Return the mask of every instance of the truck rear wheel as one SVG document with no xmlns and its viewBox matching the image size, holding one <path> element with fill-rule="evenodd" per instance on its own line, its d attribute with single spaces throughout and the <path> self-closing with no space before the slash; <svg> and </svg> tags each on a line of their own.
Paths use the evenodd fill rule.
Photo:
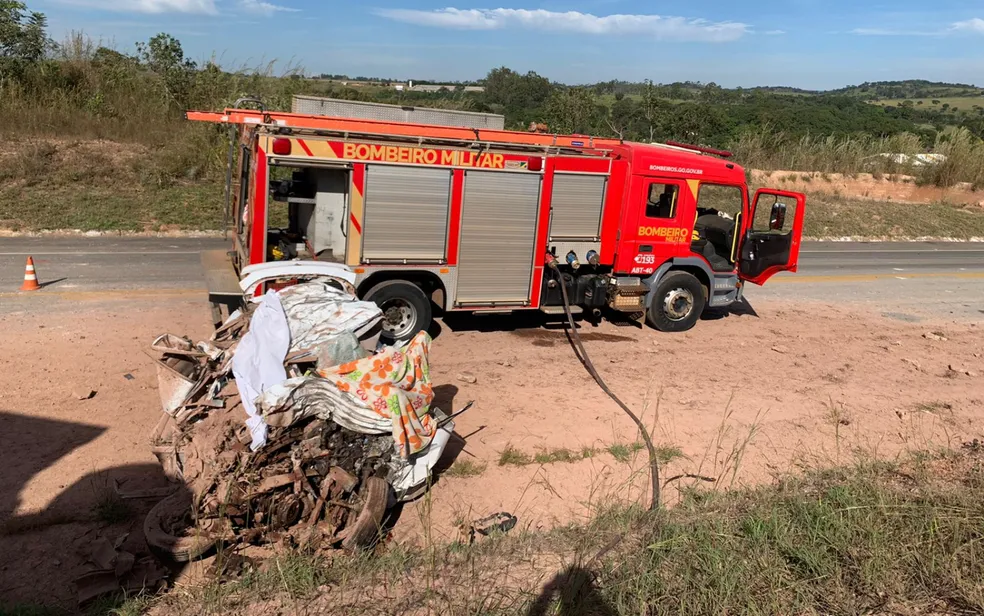
<svg viewBox="0 0 984 616">
<path fill-rule="evenodd" d="M 409 340 L 421 331 L 429 327 L 432 317 L 431 301 L 420 287 L 410 282 L 399 280 L 389 280 L 381 283 L 371 288 L 366 294 L 364 300 L 376 303 L 383 312 L 382 330 L 381 337 L 387 342 L 403 342 Z"/>
<path fill-rule="evenodd" d="M 680 332 L 689 330 L 696 324 L 704 309 L 706 302 L 706 292 L 704 287 L 696 277 L 682 270 L 669 273 L 660 280 L 647 313 L 647 321 L 657 330 L 665 332 Z"/>
</svg>

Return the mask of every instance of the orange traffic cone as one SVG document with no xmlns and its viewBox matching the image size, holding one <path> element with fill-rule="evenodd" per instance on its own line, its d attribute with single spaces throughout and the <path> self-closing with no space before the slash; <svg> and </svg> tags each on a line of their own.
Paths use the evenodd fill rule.
<svg viewBox="0 0 984 616">
<path fill-rule="evenodd" d="M 22 291 L 31 291 L 40 290 L 41 286 L 39 285 L 34 266 L 33 258 L 29 256 L 27 260 L 24 281 L 20 289 Z"/>
</svg>

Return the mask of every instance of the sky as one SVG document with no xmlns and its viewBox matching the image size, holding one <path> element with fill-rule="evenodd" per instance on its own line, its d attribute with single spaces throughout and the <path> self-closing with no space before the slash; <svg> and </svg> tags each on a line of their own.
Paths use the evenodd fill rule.
<svg viewBox="0 0 984 616">
<path fill-rule="evenodd" d="M 984 85 L 984 0 L 902 0 L 868 4 L 854 0 L 694 0 L 683 2 L 632 0 L 511 0 L 366 0 L 27 0 L 28 8 L 47 14 L 52 38 L 59 40 L 76 30 L 121 51 L 133 51 L 135 43 L 164 31 L 180 39 L 188 56 L 200 61 L 214 58 L 226 68 L 261 67 L 275 60 L 279 71 L 288 66 L 302 67 L 307 74 L 329 73 L 429 80 L 469 80 L 483 77 L 490 69 L 504 65 L 520 72 L 533 71 L 563 84 L 592 83 L 611 79 L 714 82 L 726 87 L 767 85 L 828 89 L 870 81 L 923 79 Z"/>
</svg>

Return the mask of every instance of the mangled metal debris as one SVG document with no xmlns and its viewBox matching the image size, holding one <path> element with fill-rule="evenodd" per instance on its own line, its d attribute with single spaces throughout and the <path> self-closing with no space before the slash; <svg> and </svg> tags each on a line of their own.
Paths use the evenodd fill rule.
<svg viewBox="0 0 984 616">
<path fill-rule="evenodd" d="M 222 546 L 275 544 L 312 549 L 363 549 L 378 541 L 388 509 L 399 500 L 416 497 L 428 489 L 432 472 L 454 429 L 453 421 L 433 406 L 428 362 L 430 338 L 425 332 L 399 346 L 378 346 L 380 310 L 373 304 L 356 300 L 349 279 L 318 279 L 268 293 L 232 314 L 208 341 L 196 342 L 168 333 L 154 340 L 163 415 L 153 434 L 151 446 L 168 476 L 187 487 L 162 500 L 147 517 L 144 530 L 152 550 L 181 562 L 201 556 L 221 541 Z"/>
<path fill-rule="evenodd" d="M 168 573 L 151 555 L 138 555 L 121 548 L 128 535 L 123 535 L 113 542 L 104 537 L 98 538 L 92 545 L 82 572 L 75 580 L 80 605 L 86 604 L 98 597 L 119 592 L 134 594 L 145 592 L 154 592 L 162 586 Z"/>
</svg>

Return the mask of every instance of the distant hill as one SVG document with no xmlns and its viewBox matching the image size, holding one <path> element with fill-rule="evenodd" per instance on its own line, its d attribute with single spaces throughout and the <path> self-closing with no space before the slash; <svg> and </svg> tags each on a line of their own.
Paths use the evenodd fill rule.
<svg viewBox="0 0 984 616">
<path fill-rule="evenodd" d="M 924 80 L 906 80 L 900 81 L 866 82 L 859 85 L 851 86 L 826 92 L 828 94 L 851 96 L 872 100 L 889 99 L 938 99 L 960 97 L 973 97 L 984 96 L 984 89 L 970 84 L 935 82 Z"/>
<path fill-rule="evenodd" d="M 757 87 L 747 88 L 744 90 L 751 92 L 760 92 L 774 94 L 810 95 L 815 95 L 823 93 L 817 90 L 811 90 L 785 86 L 759 86 Z"/>
</svg>

